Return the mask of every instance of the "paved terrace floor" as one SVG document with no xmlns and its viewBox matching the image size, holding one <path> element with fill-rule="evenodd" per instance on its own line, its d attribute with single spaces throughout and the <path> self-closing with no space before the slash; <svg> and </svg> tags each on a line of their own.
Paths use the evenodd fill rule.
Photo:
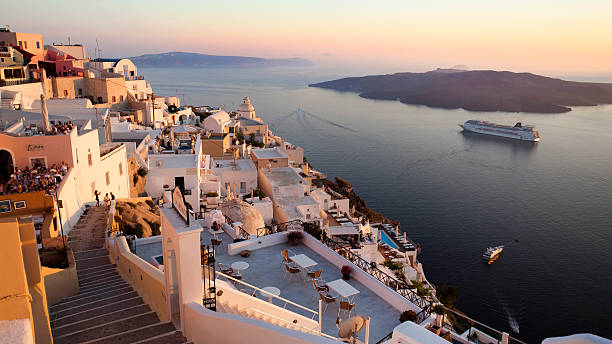
<svg viewBox="0 0 612 344">
<path fill-rule="evenodd" d="M 281 244 L 253 251 L 250 257 L 244 258 L 238 255 L 229 257 L 227 250 L 227 244 L 232 242 L 231 238 L 225 234 L 217 236 L 224 242 L 216 251 L 217 262 L 228 264 L 238 261 L 244 261 L 249 264 L 249 268 L 242 271 L 243 281 L 260 288 L 271 286 L 279 288 L 282 292 L 279 296 L 314 310 L 318 310 L 318 295 L 313 288 L 312 281 L 293 276 L 289 282 L 284 274 L 284 269 L 281 265 L 281 250 L 288 249 L 296 254 L 305 254 L 319 264 L 315 267 L 323 270 L 321 278 L 328 282 L 341 278 L 340 271 L 321 256 L 314 252 L 304 245 L 292 246 Z M 394 327 L 398 325 L 400 313 L 377 295 L 352 278 L 348 283 L 361 292 L 354 297 L 355 309 L 351 312 L 351 316 L 362 315 L 371 318 L 370 331 L 370 343 L 374 343 L 392 331 Z M 337 297 L 337 303 L 329 305 L 323 316 L 322 328 L 323 332 L 336 337 L 338 329 L 336 325 L 340 297 Z M 137 255 L 151 263 L 151 256 L 161 254 L 161 242 L 137 246 Z M 209 244 L 211 236 L 205 228 L 201 234 L 202 244 Z M 306 312 L 290 305 L 286 308 L 309 317 Z M 347 315 L 345 311 L 341 315 L 342 320 L 347 320 Z M 361 330 L 360 339 L 364 339 L 365 330 Z M 262 298 L 257 292 L 255 296 Z M 280 305 L 277 299 L 275 304 Z"/>
</svg>

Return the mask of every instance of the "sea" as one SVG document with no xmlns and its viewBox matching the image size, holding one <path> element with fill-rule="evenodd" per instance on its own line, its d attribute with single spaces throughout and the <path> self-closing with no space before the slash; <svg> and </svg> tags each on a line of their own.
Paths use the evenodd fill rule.
<svg viewBox="0 0 612 344">
<path fill-rule="evenodd" d="M 536 114 L 450 110 L 408 105 L 399 102 L 363 99 L 356 94 L 308 87 L 308 84 L 344 77 L 391 72 L 377 69 L 348 70 L 313 68 L 232 69 L 228 68 L 141 68 L 140 73 L 151 83 L 157 95 L 179 95 L 185 104 L 218 106 L 234 111 L 245 96 L 249 96 L 257 112 L 275 132 L 288 141 L 304 148 L 308 161 L 331 179 L 338 177 L 348 180 L 369 207 L 401 223 L 401 229 L 423 248 L 420 257 L 427 279 L 435 285 L 454 285 L 461 291 L 455 306 L 468 315 L 528 343 L 539 343 L 543 338 L 586 332 L 612 338 L 612 156 L 612 106 L 577 107 L 564 114 Z M 542 140 L 536 144 L 461 132 L 458 124 L 470 119 L 480 119 L 511 125 L 520 122 L 537 126 Z M 480 261 L 486 247 L 501 244 L 507 246 L 500 259 L 489 266 Z M 518 334 L 509 325 L 518 322 Z"/>
</svg>

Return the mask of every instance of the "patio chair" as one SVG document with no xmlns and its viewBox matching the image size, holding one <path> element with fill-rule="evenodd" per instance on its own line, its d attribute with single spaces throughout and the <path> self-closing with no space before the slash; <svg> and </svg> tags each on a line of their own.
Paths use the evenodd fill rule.
<svg viewBox="0 0 612 344">
<path fill-rule="evenodd" d="M 229 264 L 225 264 L 219 263 L 217 265 L 218 267 L 220 272 L 226 275 L 233 275 L 233 270 Z"/>
<path fill-rule="evenodd" d="M 323 292 L 327 293 L 329 292 L 329 288 L 322 279 L 313 279 L 312 281 L 314 289 L 315 289 L 314 299 L 316 300 L 316 295 L 319 293 Z"/>
<path fill-rule="evenodd" d="M 319 292 L 319 295 L 321 299 L 325 304 L 325 307 L 324 312 L 325 312 L 329 304 L 334 303 L 336 302 L 336 298 L 326 293 Z"/>
<path fill-rule="evenodd" d="M 289 281 L 290 281 L 292 276 L 301 272 L 301 269 L 296 267 L 293 267 L 288 264 L 285 264 L 285 266 L 286 272 L 284 273 L 289 273 Z"/>
<path fill-rule="evenodd" d="M 320 277 L 322 273 L 322 269 L 318 269 L 320 270 L 312 271 L 307 271 L 307 276 L 311 279 L 316 279 L 320 278 Z"/>
<path fill-rule="evenodd" d="M 289 257 L 289 250 L 287 249 L 283 249 L 281 252 L 283 259 L 281 263 L 281 268 L 283 264 L 284 265 L 288 264 L 292 267 L 295 267 L 294 263 Z"/>
<path fill-rule="evenodd" d="M 350 315 L 355 306 L 355 304 L 347 301 L 340 301 L 339 305 L 340 304 L 338 312 L 338 317 L 340 317 L 340 315 L 341 311 L 345 311 L 348 312 L 348 316 L 350 319 Z"/>
</svg>

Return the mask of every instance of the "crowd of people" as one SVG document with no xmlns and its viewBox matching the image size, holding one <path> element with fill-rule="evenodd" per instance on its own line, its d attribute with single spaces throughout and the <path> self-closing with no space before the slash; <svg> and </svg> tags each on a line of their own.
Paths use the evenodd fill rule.
<svg viewBox="0 0 612 344">
<path fill-rule="evenodd" d="M 70 133 L 74 126 L 74 124 L 70 121 L 65 122 L 57 121 L 53 127 L 52 125 L 51 131 L 51 135 L 55 135 L 66 134 Z"/>
<path fill-rule="evenodd" d="M 50 193 L 54 192 L 61 181 L 63 176 L 67 173 L 69 167 L 67 163 L 62 162 L 59 166 L 55 164 L 48 168 L 43 166 L 39 166 L 32 168 L 27 167 L 23 169 L 16 168 L 14 172 L 6 183 L 2 184 L 0 182 L 0 195 L 29 192 L 44 191 Z"/>
</svg>

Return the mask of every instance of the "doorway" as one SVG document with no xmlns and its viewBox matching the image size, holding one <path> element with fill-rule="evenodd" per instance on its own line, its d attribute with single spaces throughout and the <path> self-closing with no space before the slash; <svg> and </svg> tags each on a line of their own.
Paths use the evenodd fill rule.
<svg viewBox="0 0 612 344">
<path fill-rule="evenodd" d="M 9 180 L 11 175 L 14 171 L 13 159 L 11 155 L 8 151 L 4 150 L 0 150 L 0 183 L 4 184 Z"/>
</svg>

